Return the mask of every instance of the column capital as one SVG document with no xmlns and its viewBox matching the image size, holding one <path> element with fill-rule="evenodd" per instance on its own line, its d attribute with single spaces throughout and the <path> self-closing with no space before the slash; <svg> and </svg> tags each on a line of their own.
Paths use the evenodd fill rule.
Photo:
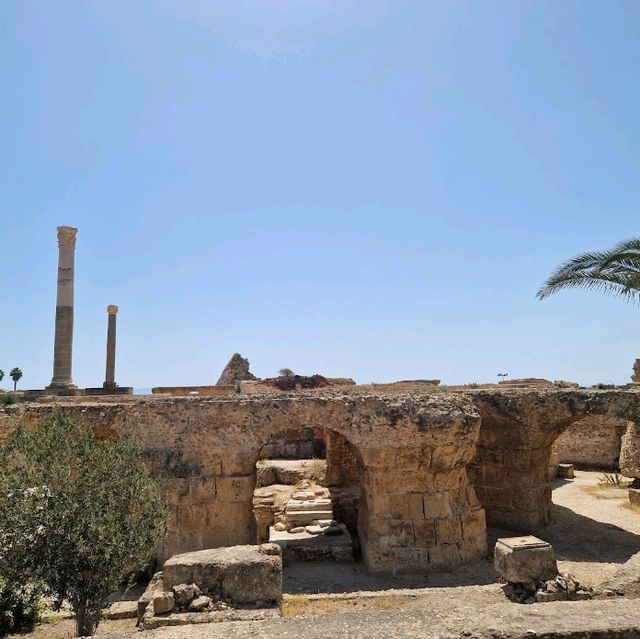
<svg viewBox="0 0 640 639">
<path fill-rule="evenodd" d="M 74 227 L 64 226 L 58 226 L 57 231 L 58 243 L 59 247 L 66 247 L 75 248 L 76 236 L 78 229 Z"/>
<path fill-rule="evenodd" d="M 115 315 L 118 313 L 118 309 L 119 310 L 117 305 L 108 305 L 107 308 L 107 313 L 110 315 Z"/>
</svg>

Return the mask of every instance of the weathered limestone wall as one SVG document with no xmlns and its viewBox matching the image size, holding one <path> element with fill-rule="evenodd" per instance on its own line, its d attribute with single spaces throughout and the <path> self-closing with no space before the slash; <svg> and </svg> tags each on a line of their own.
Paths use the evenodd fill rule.
<svg viewBox="0 0 640 639">
<path fill-rule="evenodd" d="M 324 426 L 327 433 L 329 479 L 344 496 L 345 509 L 357 514 L 356 530 L 368 568 L 379 573 L 426 572 L 449 568 L 480 557 L 486 546 L 485 510 L 490 524 L 530 533 L 550 523 L 551 499 L 548 469 L 553 444 L 560 434 L 579 420 L 597 415 L 634 421 L 632 443 L 639 440 L 640 392 L 633 390 L 602 391 L 506 388 L 420 393 L 378 394 L 372 395 L 318 391 L 275 395 L 177 398 L 159 397 L 129 398 L 121 403 L 94 403 L 59 400 L 64 409 L 85 417 L 101 436 L 135 435 L 142 441 L 145 458 L 162 483 L 173 512 L 169 532 L 160 556 L 225 545 L 254 543 L 256 538 L 252 504 L 256 473 L 255 465 L 263 446 L 281 431 Z M 51 412 L 53 404 L 36 403 L 0 409 L 0 439 L 11 425 L 11 414 L 22 415 L 28 424 L 34 424 Z M 634 458 L 636 448 L 627 445 L 629 459 Z"/>
<path fill-rule="evenodd" d="M 286 428 L 297 429 L 324 423 L 349 441 L 362 461 L 358 536 L 365 561 L 372 572 L 386 574 L 420 572 L 447 569 L 479 558 L 487 547 L 484 513 L 469 482 L 465 468 L 474 455 L 479 429 L 479 416 L 471 403 L 462 396 L 440 395 L 376 397 L 308 394 L 261 398 L 145 398 L 122 405 L 108 404 L 77 404 L 60 402 L 65 410 L 84 416 L 102 436 L 138 436 L 153 473 L 160 478 L 172 511 L 168 536 L 159 553 L 162 558 L 181 552 L 228 545 L 255 543 L 256 535 L 252 506 L 256 462 L 263 444 Z M 31 405 L 16 408 L 28 424 L 34 424 L 50 413 L 51 405 Z"/>
<path fill-rule="evenodd" d="M 579 467 L 588 468 L 617 469 L 619 464 L 621 441 L 629 422 L 621 419 L 604 417 L 586 417 L 571 424 L 558 438 L 553 445 L 553 451 L 558 454 L 560 463 L 572 463 Z"/>
<path fill-rule="evenodd" d="M 598 415 L 632 421 L 640 417 L 640 392 L 624 390 L 599 391 L 591 390 L 539 390 L 513 389 L 503 391 L 483 390 L 465 392 L 479 410 L 482 420 L 476 455 L 469 469 L 469 474 L 479 499 L 485 509 L 488 522 L 493 525 L 524 532 L 531 532 L 541 529 L 550 522 L 551 508 L 551 493 L 548 470 L 553 444 L 559 435 L 577 421 L 589 416 Z"/>
<path fill-rule="evenodd" d="M 261 452 L 261 456 L 266 459 L 320 459 L 325 458 L 324 428 L 316 428 L 308 427 L 300 429 L 289 429 L 275 436 L 266 443 Z"/>
</svg>

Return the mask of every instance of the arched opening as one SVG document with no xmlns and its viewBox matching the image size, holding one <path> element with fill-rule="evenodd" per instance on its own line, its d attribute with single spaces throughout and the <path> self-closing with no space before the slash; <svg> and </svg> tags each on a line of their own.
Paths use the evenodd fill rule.
<svg viewBox="0 0 640 639">
<path fill-rule="evenodd" d="M 592 469 L 618 472 L 622 438 L 630 422 L 622 418 L 603 416 L 586 416 L 570 424 L 558 437 L 553 444 L 550 465 L 550 474 L 555 477 L 554 468 L 559 463 L 570 463 L 581 469 Z"/>
<path fill-rule="evenodd" d="M 352 562 L 359 556 L 358 520 L 363 467 L 360 455 L 355 447 L 341 434 L 327 428 L 298 427 L 276 433 L 262 446 L 256 466 L 256 487 L 254 492 L 253 507 L 258 543 L 273 542 L 281 545 L 285 567 L 297 562 L 319 561 Z"/>
</svg>

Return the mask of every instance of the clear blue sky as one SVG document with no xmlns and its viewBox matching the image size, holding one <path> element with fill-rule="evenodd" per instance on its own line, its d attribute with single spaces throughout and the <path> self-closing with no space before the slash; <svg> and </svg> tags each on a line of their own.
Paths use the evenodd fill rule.
<svg viewBox="0 0 640 639">
<path fill-rule="evenodd" d="M 103 382 L 107 304 L 119 304 L 117 382 L 135 386 L 212 383 L 235 350 L 248 357 L 257 376 L 269 376 L 285 365 L 299 372 L 351 376 L 360 382 L 437 377 L 448 383 L 495 381 L 497 372 L 592 383 L 628 381 L 634 357 L 640 357 L 640 308 L 589 292 L 565 292 L 540 303 L 534 293 L 555 265 L 578 252 L 606 247 L 640 232 L 640 2 L 553 1 L 245 0 L 68 1 L 2 0 L 0 7 L 0 369 L 23 368 L 23 388 L 40 388 L 51 380 L 57 250 L 55 226 L 77 225 L 74 381 L 84 387 Z"/>
</svg>

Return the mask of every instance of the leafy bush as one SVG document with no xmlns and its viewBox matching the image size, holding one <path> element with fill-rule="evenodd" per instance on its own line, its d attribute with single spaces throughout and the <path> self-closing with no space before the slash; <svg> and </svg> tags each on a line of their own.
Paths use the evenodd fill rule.
<svg viewBox="0 0 640 639">
<path fill-rule="evenodd" d="M 0 450 L 0 564 L 4 577 L 15 583 L 43 583 L 45 594 L 54 597 L 58 606 L 67 599 L 76 616 L 76 631 L 79 636 L 93 635 L 104 610 L 109 604 L 109 598 L 125 572 L 148 561 L 164 529 L 167 513 L 162 503 L 157 482 L 150 477 L 137 444 L 130 440 L 100 441 L 95 438 L 91 427 L 57 410 L 34 432 L 20 425 L 9 435 Z"/>
<path fill-rule="evenodd" d="M 31 627 L 38 621 L 44 607 L 40 599 L 40 591 L 34 587 L 17 587 L 4 582 L 0 581 L 0 636 L 12 631 L 16 631 Z"/>
<path fill-rule="evenodd" d="M 14 396 L 8 393 L 1 393 L 0 396 L 0 405 L 8 405 L 15 404 L 16 400 Z"/>
</svg>

